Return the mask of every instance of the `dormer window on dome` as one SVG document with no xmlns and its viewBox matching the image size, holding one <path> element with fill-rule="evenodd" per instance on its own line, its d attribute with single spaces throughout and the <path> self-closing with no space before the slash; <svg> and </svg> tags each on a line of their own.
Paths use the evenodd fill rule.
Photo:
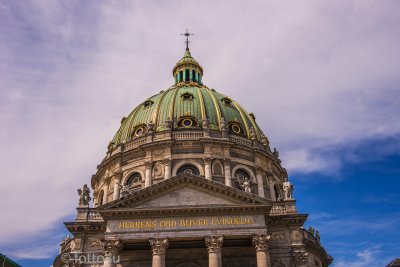
<svg viewBox="0 0 400 267">
<path fill-rule="evenodd" d="M 225 97 L 220 100 L 226 105 L 230 105 L 232 102 L 232 100 L 226 97 Z"/>
<path fill-rule="evenodd" d="M 144 107 L 151 107 L 149 106 L 153 105 L 154 102 L 151 100 L 147 100 L 143 103 Z"/>
<path fill-rule="evenodd" d="M 193 100 L 194 97 L 192 96 L 194 95 L 188 92 L 186 92 L 181 95 L 182 99 L 182 100 L 187 101 Z"/>
<path fill-rule="evenodd" d="M 245 136 L 245 133 L 243 128 L 240 123 L 236 122 L 232 122 L 228 124 L 228 131 L 232 134 L 243 136 Z"/>
<path fill-rule="evenodd" d="M 181 128 L 199 128 L 200 126 L 196 119 L 190 116 L 186 116 L 184 117 L 183 117 L 178 121 L 177 126 Z"/>
<path fill-rule="evenodd" d="M 137 126 L 136 126 L 133 132 L 132 137 L 133 138 L 139 137 L 143 135 L 147 132 L 147 128 L 146 125 L 142 124 Z"/>
</svg>

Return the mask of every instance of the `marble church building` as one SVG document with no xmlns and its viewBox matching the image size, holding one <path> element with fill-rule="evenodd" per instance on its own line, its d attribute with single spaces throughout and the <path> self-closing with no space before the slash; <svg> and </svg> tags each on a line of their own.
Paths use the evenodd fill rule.
<svg viewBox="0 0 400 267">
<path fill-rule="evenodd" d="M 321 245 L 319 232 L 311 228 L 303 229 L 308 214 L 298 213 L 293 195 L 293 185 L 288 179 L 288 172 L 282 167 L 277 149 L 271 150 L 269 140 L 257 124 L 255 113 L 249 113 L 236 101 L 203 83 L 203 68 L 191 55 L 187 42 L 183 58 L 177 62 L 172 71 L 174 82 L 172 86 L 146 99 L 128 115 L 122 118 L 120 127 L 108 146 L 108 151 L 88 184 L 78 190 L 79 196 L 75 221 L 64 223 L 71 234 L 60 243 L 60 254 L 54 259 L 54 266 L 155 267 L 237 267 L 241 266 L 255 267 L 327 266 L 333 261 Z"/>
</svg>

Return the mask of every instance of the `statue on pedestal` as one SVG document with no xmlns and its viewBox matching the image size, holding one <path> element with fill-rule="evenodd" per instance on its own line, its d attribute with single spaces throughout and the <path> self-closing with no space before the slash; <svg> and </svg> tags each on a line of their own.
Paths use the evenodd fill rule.
<svg viewBox="0 0 400 267">
<path fill-rule="evenodd" d="M 90 190 L 87 185 L 88 184 L 84 184 L 84 185 L 82 189 L 77 189 L 79 196 L 79 206 L 89 206 L 89 203 L 91 199 L 90 194 Z"/>
<path fill-rule="evenodd" d="M 285 200 L 288 199 L 290 200 L 293 199 L 293 191 L 294 189 L 293 184 L 288 181 L 283 183 L 284 196 Z"/>
</svg>

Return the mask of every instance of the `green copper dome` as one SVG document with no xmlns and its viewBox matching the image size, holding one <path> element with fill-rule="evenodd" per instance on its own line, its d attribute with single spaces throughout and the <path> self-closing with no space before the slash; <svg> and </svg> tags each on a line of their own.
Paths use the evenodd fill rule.
<svg viewBox="0 0 400 267">
<path fill-rule="evenodd" d="M 211 132 L 220 132 L 223 130 L 235 135 L 250 139 L 255 138 L 259 140 L 265 137 L 261 130 L 256 123 L 254 115 L 245 111 L 243 107 L 235 101 L 224 95 L 215 91 L 202 84 L 201 79 L 203 72 L 202 68 L 197 61 L 192 58 L 188 49 L 187 49 L 184 56 L 175 66 L 173 72 L 175 79 L 175 85 L 166 90 L 150 97 L 132 111 L 127 117 L 122 119 L 120 128 L 110 144 L 111 148 L 144 135 L 150 131 L 157 133 L 165 131 L 200 130 L 205 127 L 209 128 Z"/>
</svg>

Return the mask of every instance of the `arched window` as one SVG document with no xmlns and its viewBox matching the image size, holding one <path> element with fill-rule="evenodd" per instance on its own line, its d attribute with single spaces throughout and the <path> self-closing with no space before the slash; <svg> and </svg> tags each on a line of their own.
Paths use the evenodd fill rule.
<svg viewBox="0 0 400 267">
<path fill-rule="evenodd" d="M 218 161 L 217 161 L 213 164 L 212 168 L 213 172 L 214 175 L 218 175 L 222 176 L 223 174 L 223 168 L 222 164 Z"/>
<path fill-rule="evenodd" d="M 180 82 L 183 81 L 183 73 L 181 70 L 179 73 L 179 80 Z"/>
<path fill-rule="evenodd" d="M 243 169 L 239 169 L 235 171 L 234 178 L 235 178 L 234 183 L 234 187 L 241 190 L 244 190 L 244 184 L 246 181 L 250 183 L 251 183 L 251 179 L 249 174 L 244 170 Z"/>
<path fill-rule="evenodd" d="M 190 81 L 190 70 L 188 69 L 186 69 L 185 74 L 185 81 Z"/>
<path fill-rule="evenodd" d="M 177 174 L 186 173 L 190 174 L 197 175 L 197 176 L 201 174 L 200 173 L 198 169 L 194 165 L 190 164 L 187 164 L 182 166 L 178 169 Z"/>
<path fill-rule="evenodd" d="M 274 186 L 275 200 L 277 201 L 282 199 L 279 187 L 277 187 L 279 186 L 275 184 Z"/>
<path fill-rule="evenodd" d="M 125 185 L 127 185 L 131 187 L 136 185 L 140 185 L 141 181 L 142 181 L 142 177 L 141 177 L 140 173 L 134 172 L 136 173 L 131 174 L 127 180 L 126 179 Z"/>
<path fill-rule="evenodd" d="M 104 192 L 105 191 L 101 190 L 98 196 L 98 205 L 103 205 Z"/>
<path fill-rule="evenodd" d="M 196 77 L 196 73 L 195 70 L 192 70 L 192 79 L 195 83 L 197 81 Z"/>
</svg>

